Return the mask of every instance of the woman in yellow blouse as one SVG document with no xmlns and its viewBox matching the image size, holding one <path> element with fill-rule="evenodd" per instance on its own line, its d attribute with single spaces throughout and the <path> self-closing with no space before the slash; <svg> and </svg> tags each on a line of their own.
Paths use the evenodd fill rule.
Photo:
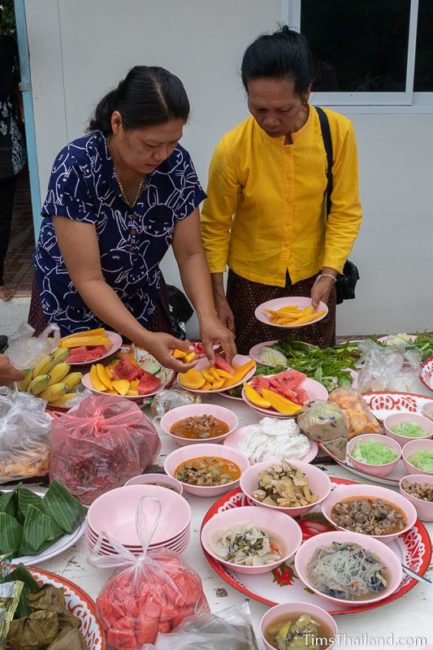
<svg viewBox="0 0 433 650">
<path fill-rule="evenodd" d="M 308 102 L 313 78 L 310 52 L 305 39 L 298 33 L 284 27 L 273 34 L 260 36 L 247 49 L 243 58 L 241 70 L 251 116 L 224 135 L 215 150 L 210 166 L 208 190 L 202 213 L 202 237 L 212 278 L 214 295 L 220 319 L 235 332 L 238 352 L 246 353 L 256 343 L 282 336 L 282 330 L 262 324 L 253 317 L 255 307 L 264 301 L 289 295 L 310 296 L 315 307 L 321 299 L 329 305 L 329 315 L 317 324 L 294 330 L 284 330 L 283 334 L 324 346 L 335 344 L 335 277 L 341 272 L 358 233 L 362 217 L 358 191 L 357 153 L 354 131 L 347 117 L 326 109 L 333 147 L 333 185 L 331 211 L 326 214 L 327 161 L 318 114 Z M 227 295 L 224 290 L 223 273 L 228 265 Z"/>
</svg>

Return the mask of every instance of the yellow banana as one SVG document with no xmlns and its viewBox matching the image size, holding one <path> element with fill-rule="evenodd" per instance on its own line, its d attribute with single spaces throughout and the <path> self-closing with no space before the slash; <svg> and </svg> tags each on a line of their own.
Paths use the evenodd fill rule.
<svg viewBox="0 0 433 650">
<path fill-rule="evenodd" d="M 33 372 L 33 378 L 43 374 L 48 374 L 49 372 L 55 365 L 65 361 L 69 354 L 68 350 L 64 348 L 57 348 L 54 352 L 49 355 L 47 355 L 34 367 Z"/>
<path fill-rule="evenodd" d="M 63 379 L 63 380 L 66 385 L 68 390 L 75 388 L 80 382 L 82 378 L 83 374 L 80 372 L 73 372 L 66 375 Z"/>
<path fill-rule="evenodd" d="M 70 369 L 70 365 L 65 362 L 56 364 L 49 372 L 50 378 L 49 386 L 59 383 L 69 373 Z"/>
<path fill-rule="evenodd" d="M 32 377 L 33 370 L 32 369 L 28 369 L 24 371 L 25 376 L 23 380 L 17 382 L 17 387 L 19 391 L 27 391 L 29 387 Z"/>
<path fill-rule="evenodd" d="M 34 395 L 38 395 L 47 389 L 50 381 L 50 377 L 47 373 L 36 377 L 32 380 L 29 386 L 28 391 Z"/>
<path fill-rule="evenodd" d="M 59 400 L 67 391 L 65 383 L 61 382 L 62 383 L 57 383 L 49 386 L 46 390 L 41 393 L 40 397 L 50 403 Z"/>
</svg>

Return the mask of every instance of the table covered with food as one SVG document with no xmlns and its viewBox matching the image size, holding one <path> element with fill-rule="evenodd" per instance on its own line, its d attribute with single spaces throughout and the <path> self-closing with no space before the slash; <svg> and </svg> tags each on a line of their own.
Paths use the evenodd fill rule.
<svg viewBox="0 0 433 650">
<path fill-rule="evenodd" d="M 237 355 L 229 362 L 217 348 L 211 364 L 199 342 L 172 354 L 187 365 L 177 376 L 145 351 L 124 343 L 117 334 L 100 328 L 53 341 L 14 388 L 0 388 L 0 647 L 16 650 L 31 648 L 113 650 L 206 648 L 286 650 L 313 647 L 433 647 L 433 629 L 427 613 L 433 605 L 431 538 L 433 531 L 433 339 L 423 333 L 348 341 L 324 350 L 298 340 L 277 339 L 254 346 L 248 355 Z M 314 322 L 314 313 L 300 313 L 283 304 L 255 315 L 279 325 Z"/>
</svg>

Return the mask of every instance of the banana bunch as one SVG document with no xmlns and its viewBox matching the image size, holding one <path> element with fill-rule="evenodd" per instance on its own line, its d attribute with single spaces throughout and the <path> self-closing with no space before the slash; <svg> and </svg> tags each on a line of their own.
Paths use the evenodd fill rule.
<svg viewBox="0 0 433 650">
<path fill-rule="evenodd" d="M 66 348 L 59 348 L 51 354 L 46 356 L 32 369 L 26 370 L 24 379 L 17 384 L 19 390 L 28 392 L 45 400 L 51 405 L 57 406 L 61 406 L 77 394 L 71 392 L 80 382 L 82 378 L 82 372 L 70 372 L 70 365 L 65 361 L 70 351 Z"/>
</svg>

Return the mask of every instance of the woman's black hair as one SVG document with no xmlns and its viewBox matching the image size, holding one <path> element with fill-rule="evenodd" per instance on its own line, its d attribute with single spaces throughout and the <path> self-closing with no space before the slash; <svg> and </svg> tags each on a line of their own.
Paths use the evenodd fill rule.
<svg viewBox="0 0 433 650">
<path fill-rule="evenodd" d="M 253 79 L 264 78 L 282 79 L 289 78 L 294 79 L 295 91 L 299 96 L 307 90 L 313 79 L 313 73 L 312 58 L 309 46 L 306 39 L 299 33 L 284 26 L 272 34 L 261 35 L 255 41 L 249 45 L 244 54 L 241 67 L 241 74 L 243 84 L 248 94 L 248 82 Z"/>
<path fill-rule="evenodd" d="M 123 128 L 132 129 L 161 124 L 173 119 L 182 119 L 185 123 L 189 116 L 190 106 L 187 94 L 183 85 L 179 78 L 162 67 L 150 66 L 134 66 L 119 84 L 117 88 L 104 96 L 95 109 L 95 113 L 88 126 L 88 131 L 99 130 L 108 135 L 112 133 L 111 118 L 113 112 L 117 111 L 121 114 Z"/>
</svg>

